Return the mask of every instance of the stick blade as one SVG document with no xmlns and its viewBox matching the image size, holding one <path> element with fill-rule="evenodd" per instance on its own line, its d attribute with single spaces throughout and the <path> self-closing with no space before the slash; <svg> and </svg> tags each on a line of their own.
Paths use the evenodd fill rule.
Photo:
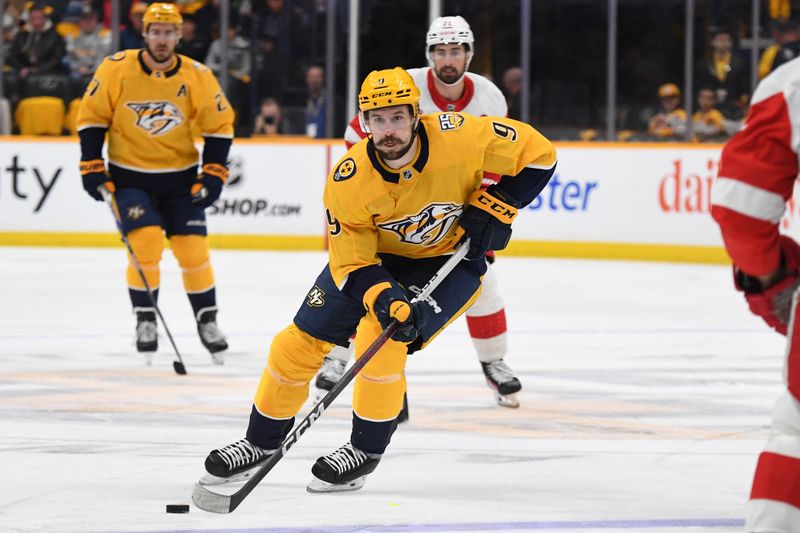
<svg viewBox="0 0 800 533">
<path fill-rule="evenodd" d="M 183 363 L 179 361 L 173 361 L 173 367 L 176 373 L 180 375 L 186 375 L 187 373 L 186 369 Z"/>
<path fill-rule="evenodd" d="M 196 507 L 204 511 L 222 514 L 230 514 L 234 509 L 231 505 L 233 496 L 220 494 L 210 491 L 198 483 L 194 483 L 192 495 L 192 500 Z"/>
</svg>

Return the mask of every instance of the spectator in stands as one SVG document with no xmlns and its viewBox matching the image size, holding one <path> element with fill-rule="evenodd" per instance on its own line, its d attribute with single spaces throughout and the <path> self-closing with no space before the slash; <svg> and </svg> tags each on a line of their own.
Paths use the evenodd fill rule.
<svg viewBox="0 0 800 533">
<path fill-rule="evenodd" d="M 658 93 L 661 107 L 660 111 L 649 120 L 648 129 L 649 133 L 661 140 L 674 139 L 678 139 L 686 132 L 686 113 L 680 106 L 681 92 L 677 85 L 671 83 L 667 83 L 659 86 Z"/>
<path fill-rule="evenodd" d="M 722 27 L 712 27 L 710 31 L 711 35 L 711 53 L 709 59 L 702 64 L 702 68 L 697 78 L 699 85 L 712 87 L 716 92 L 717 104 L 720 110 L 727 116 L 738 118 L 742 116 L 745 107 L 749 99 L 750 63 L 734 45 L 733 38 L 731 31 Z"/>
<path fill-rule="evenodd" d="M 73 95 L 80 95 L 91 80 L 95 71 L 106 55 L 110 54 L 111 44 L 111 33 L 100 26 L 97 13 L 86 4 L 82 10 L 79 22 L 80 33 L 76 36 L 67 38 L 67 58 L 70 68 L 70 77 L 73 83 Z"/>
<path fill-rule="evenodd" d="M 772 63 L 770 71 L 795 58 L 800 56 L 800 26 L 796 20 L 786 20 L 777 23 L 781 31 L 779 40 L 780 48 L 776 51 L 774 59 Z"/>
<path fill-rule="evenodd" d="M 316 65 L 311 65 L 306 72 L 306 87 L 307 91 L 305 120 L 306 126 L 306 136 L 313 138 L 325 138 L 326 134 L 326 104 L 324 86 L 324 71 L 323 67 Z"/>
<path fill-rule="evenodd" d="M 7 62 L 11 69 L 8 79 L 9 83 L 8 93 L 13 104 L 25 93 L 33 77 L 40 74 L 63 73 L 62 62 L 65 55 L 65 44 L 63 39 L 55 30 L 45 11 L 45 7 L 35 3 L 29 9 L 27 16 L 28 23 L 25 29 L 17 33 L 11 45 Z"/>
<path fill-rule="evenodd" d="M 35 4 L 28 10 L 28 23 L 25 29 L 17 33 L 9 55 L 8 62 L 22 80 L 33 74 L 42 74 L 62 71 L 61 66 L 65 53 L 65 44 L 62 38 L 56 31 L 41 5 Z"/>
<path fill-rule="evenodd" d="M 255 123 L 253 133 L 255 135 L 273 135 L 285 133 L 283 126 L 281 109 L 276 99 L 269 97 L 262 101 L 259 111 L 255 118 Z"/>
<path fill-rule="evenodd" d="M 248 112 L 250 107 L 251 59 L 250 42 L 239 34 L 234 26 L 228 28 L 228 65 L 226 94 L 231 104 L 237 112 L 236 121 L 236 136 L 245 136 L 249 134 L 250 118 L 252 113 Z M 207 56 L 204 62 L 214 73 L 219 80 L 226 74 L 222 72 L 222 44 L 221 39 L 217 39 L 212 42 Z"/>
<path fill-rule="evenodd" d="M 288 8 L 282 0 L 244 0 L 240 13 L 251 18 L 254 58 L 254 71 L 258 82 L 257 93 L 260 99 L 270 95 L 284 101 L 287 85 L 295 87 L 298 91 L 297 96 L 302 89 L 303 77 L 308 60 L 308 49 L 310 40 L 308 16 L 301 7 Z"/>
<path fill-rule="evenodd" d="M 141 1 L 132 5 L 129 14 L 129 22 L 125 29 L 120 33 L 120 45 L 122 50 L 131 49 L 138 49 L 144 47 L 143 32 L 143 16 L 148 7 L 147 3 Z"/>
<path fill-rule="evenodd" d="M 196 33 L 197 26 L 193 16 L 185 15 L 183 19 L 182 34 L 181 39 L 177 47 L 177 52 L 187 56 L 199 62 L 204 62 L 207 55 L 210 43 Z"/>
<path fill-rule="evenodd" d="M 517 120 L 521 120 L 520 96 L 522 88 L 522 69 L 519 67 L 511 67 L 504 72 L 502 78 L 503 91 L 506 97 L 508 112 L 508 117 Z"/>
<path fill-rule="evenodd" d="M 724 132 L 724 125 L 725 119 L 721 112 L 715 108 L 716 100 L 715 91 L 710 87 L 703 87 L 698 92 L 697 100 L 698 104 L 698 110 L 692 115 L 694 137 L 698 141 L 704 141 L 712 138 L 721 136 Z"/>
</svg>

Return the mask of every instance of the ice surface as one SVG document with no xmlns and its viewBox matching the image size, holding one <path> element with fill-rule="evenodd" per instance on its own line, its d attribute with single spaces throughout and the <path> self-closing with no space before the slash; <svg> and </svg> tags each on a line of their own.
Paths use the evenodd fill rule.
<svg viewBox="0 0 800 533">
<path fill-rule="evenodd" d="M 0 487 L 0 531 L 63 532 L 191 531 L 428 532 L 435 531 L 740 532 L 754 464 L 767 435 L 771 408 L 781 391 L 782 339 L 749 314 L 723 266 L 504 258 L 495 263 L 507 307 L 510 351 L 506 360 L 523 381 L 520 410 L 497 408 L 483 378 L 462 318 L 428 349 L 411 357 L 407 369 L 412 422 L 399 428 L 380 467 L 360 492 L 317 496 L 304 491 L 314 459 L 349 439 L 349 395 L 346 391 L 232 515 L 212 515 L 193 507 L 189 514 L 165 514 L 165 504 L 188 503 L 208 450 L 241 439 L 272 335 L 289 323 L 327 257 L 321 253 L 214 251 L 212 258 L 217 276 L 221 326 L 231 345 L 224 367 L 214 366 L 199 342 L 176 262 L 167 254 L 162 264 L 161 305 L 190 373 L 182 378 L 172 371 L 170 345 L 164 336 L 153 366 L 147 368 L 131 342 L 135 323 L 126 298 L 123 249 L 0 248 L 0 465 L 6 481 Z"/>
</svg>

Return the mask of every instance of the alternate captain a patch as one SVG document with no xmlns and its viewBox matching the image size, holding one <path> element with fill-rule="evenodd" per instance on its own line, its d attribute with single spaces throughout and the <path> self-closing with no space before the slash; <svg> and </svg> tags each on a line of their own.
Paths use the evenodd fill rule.
<svg viewBox="0 0 800 533">
<path fill-rule="evenodd" d="M 452 131 L 460 129 L 464 122 L 464 118 L 461 114 L 457 113 L 443 113 L 438 116 L 440 129 L 443 131 Z"/>
<path fill-rule="evenodd" d="M 347 158 L 339 164 L 333 176 L 333 180 L 337 182 L 344 181 L 348 179 L 354 175 L 356 171 L 356 165 L 353 158 Z"/>
</svg>

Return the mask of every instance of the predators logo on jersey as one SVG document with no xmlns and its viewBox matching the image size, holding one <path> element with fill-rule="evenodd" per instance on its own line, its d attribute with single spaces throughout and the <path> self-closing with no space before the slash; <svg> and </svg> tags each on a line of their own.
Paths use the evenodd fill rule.
<svg viewBox="0 0 800 533">
<path fill-rule="evenodd" d="M 441 240 L 460 217 L 463 211 L 463 205 L 447 203 L 434 203 L 426 206 L 421 212 L 399 220 L 378 224 L 379 228 L 393 232 L 399 236 L 402 242 L 427 246 L 435 244 Z"/>
<path fill-rule="evenodd" d="M 171 67 L 162 71 L 152 71 L 143 59 L 144 50 L 129 50 L 105 59 L 98 68 L 81 101 L 76 123 L 78 131 L 88 128 L 105 128 L 109 131 L 108 150 L 108 163 L 130 170 L 149 173 L 182 171 L 197 165 L 199 156 L 193 135 L 199 134 L 205 137 L 233 138 L 234 114 L 211 71 L 185 56 L 177 55 Z"/>
<path fill-rule="evenodd" d="M 183 123 L 184 119 L 179 109 L 173 103 L 166 101 L 151 101 L 147 102 L 129 102 L 126 104 L 136 115 L 136 126 L 140 127 L 151 135 L 156 136 L 164 134 Z"/>
<path fill-rule="evenodd" d="M 443 131 L 451 131 L 460 129 L 464 122 L 464 116 L 457 113 L 443 113 L 438 116 L 440 129 Z"/>
</svg>

